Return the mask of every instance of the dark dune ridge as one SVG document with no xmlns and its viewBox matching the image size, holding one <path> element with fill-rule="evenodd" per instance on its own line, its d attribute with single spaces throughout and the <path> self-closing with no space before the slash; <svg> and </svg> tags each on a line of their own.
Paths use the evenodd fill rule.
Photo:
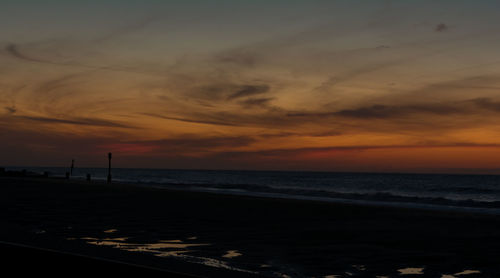
<svg viewBox="0 0 500 278">
<path fill-rule="evenodd" d="M 500 217 L 493 215 L 354 205 L 295 200 L 248 197 L 152 188 L 138 185 L 93 183 L 42 178 L 2 177 L 0 181 L 0 241 L 10 242 L 135 264 L 205 277 L 245 277 L 250 276 L 289 277 L 323 277 L 327 275 L 342 277 L 441 277 L 445 274 L 460 277 L 497 277 L 500 272 Z M 421 268 L 422 275 L 402 275 L 398 270 L 407 268 Z M 457 275 L 465 270 L 477 270 L 481 273 Z M 30 266 L 35 258 L 28 256 L 25 263 Z"/>
</svg>

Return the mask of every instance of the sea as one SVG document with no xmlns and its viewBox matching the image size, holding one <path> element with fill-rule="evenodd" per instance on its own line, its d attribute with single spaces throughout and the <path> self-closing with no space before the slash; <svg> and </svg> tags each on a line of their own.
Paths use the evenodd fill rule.
<svg viewBox="0 0 500 278">
<path fill-rule="evenodd" d="M 421 174 L 383 173 L 356 173 L 281 171 L 247 171 L 225 170 L 182 170 L 160 169 L 117 169 L 112 169 L 112 179 L 117 185 L 125 183 L 138 184 L 142 186 L 238 195 L 294 199 L 341 203 L 444 210 L 457 210 L 500 215 L 500 175 Z M 74 168 L 71 179 L 85 180 L 88 173 L 93 181 L 105 181 L 107 177 L 107 168 Z M 61 167 L 7 167 L 6 170 L 24 170 L 40 174 L 46 171 L 53 177 L 63 177 L 70 169 Z"/>
</svg>

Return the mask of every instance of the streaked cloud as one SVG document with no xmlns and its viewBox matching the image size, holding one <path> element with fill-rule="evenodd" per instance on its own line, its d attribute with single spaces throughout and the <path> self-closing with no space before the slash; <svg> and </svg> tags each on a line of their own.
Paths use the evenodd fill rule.
<svg viewBox="0 0 500 278">
<path fill-rule="evenodd" d="M 17 109 L 13 106 L 7 106 L 5 107 L 4 107 L 8 114 L 12 114 L 16 113 Z"/>
<path fill-rule="evenodd" d="M 13 57 L 14 57 L 18 59 L 30 62 L 41 63 L 56 64 L 53 62 L 49 61 L 33 57 L 32 57 L 21 52 L 16 44 L 9 44 L 5 47 L 5 51 Z"/>
<path fill-rule="evenodd" d="M 275 98 L 250 98 L 239 102 L 243 107 L 248 108 L 265 108 L 269 107 L 270 102 Z"/>
<path fill-rule="evenodd" d="M 232 94 L 227 97 L 228 100 L 231 100 L 239 98 L 253 96 L 263 94 L 269 91 L 269 86 L 265 85 L 242 85 L 244 86 L 240 86 L 236 92 Z"/>
<path fill-rule="evenodd" d="M 135 128 L 135 127 L 122 123 L 115 122 L 96 118 L 54 118 L 34 116 L 26 116 L 16 115 L 14 116 L 10 116 L 10 120 L 25 120 L 42 123 L 49 124 L 68 124 L 75 125 L 98 126 L 109 127 L 122 128 Z"/>
<path fill-rule="evenodd" d="M 442 32 L 447 31 L 449 27 L 447 27 L 449 26 L 443 23 L 439 23 L 441 24 L 436 25 L 435 30 L 437 32 Z"/>
<path fill-rule="evenodd" d="M 154 117 L 162 119 L 178 121 L 192 123 L 206 124 L 213 125 L 232 126 L 236 126 L 239 124 L 229 122 L 221 121 L 214 121 L 199 119 L 192 119 L 184 118 L 172 117 L 161 115 L 149 113 L 143 113 L 143 115 Z"/>
</svg>

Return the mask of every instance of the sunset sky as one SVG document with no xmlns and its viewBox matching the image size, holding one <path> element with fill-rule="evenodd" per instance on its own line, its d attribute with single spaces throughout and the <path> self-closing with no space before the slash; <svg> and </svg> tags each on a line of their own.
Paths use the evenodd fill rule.
<svg viewBox="0 0 500 278">
<path fill-rule="evenodd" d="M 74 158 L 79 166 L 106 166 L 106 152 L 113 152 L 115 167 L 223 169 L 257 169 L 274 170 L 482 172 L 500 168 L 500 1 L 430 1 L 319 1 L 129 1 L 34 1 L 1 1 L 0 18 L 0 165 L 65 166 Z"/>
</svg>

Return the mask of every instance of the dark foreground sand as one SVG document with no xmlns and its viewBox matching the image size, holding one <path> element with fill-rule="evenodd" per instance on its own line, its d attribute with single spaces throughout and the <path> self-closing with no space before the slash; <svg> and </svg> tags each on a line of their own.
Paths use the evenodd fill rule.
<svg viewBox="0 0 500 278">
<path fill-rule="evenodd" d="M 158 189 L 129 185 L 90 183 L 48 179 L 10 178 L 0 178 L 0 241 L 17 243 L 136 264 L 206 277 L 247 277 L 264 276 L 277 277 L 282 274 L 294 277 L 323 277 L 327 275 L 342 277 L 440 277 L 468 270 L 480 270 L 480 274 L 456 275 L 456 277 L 500 277 L 500 216 L 336 204 L 306 201 L 232 196 Z M 59 261 L 61 266 L 76 263 L 75 269 L 91 269 L 98 273 L 100 269 L 119 270 L 120 266 L 102 262 L 105 266 L 66 255 L 67 260 L 41 255 L 32 250 L 25 256 L 11 256 L 11 263 L 3 262 L 3 268 L 22 259 L 22 265 L 40 267 L 35 260 Z M 400 275 L 399 268 L 423 268 L 424 275 Z M 25 249 L 1 245 L 0 251 L 4 254 L 20 254 Z M 242 255 L 230 258 L 226 256 L 231 249 Z"/>
<path fill-rule="evenodd" d="M 67 253 L 63 253 L 52 250 L 43 249 L 20 245 L 0 242 L 0 251 L 2 255 L 2 272 L 12 277 L 46 276 L 53 277 L 89 277 L 97 275 L 105 277 L 120 277 L 124 276 L 129 277 L 161 277 L 184 278 L 197 278 L 194 276 L 170 272 L 158 269 L 128 264 L 120 262 L 89 257 Z"/>
</svg>

